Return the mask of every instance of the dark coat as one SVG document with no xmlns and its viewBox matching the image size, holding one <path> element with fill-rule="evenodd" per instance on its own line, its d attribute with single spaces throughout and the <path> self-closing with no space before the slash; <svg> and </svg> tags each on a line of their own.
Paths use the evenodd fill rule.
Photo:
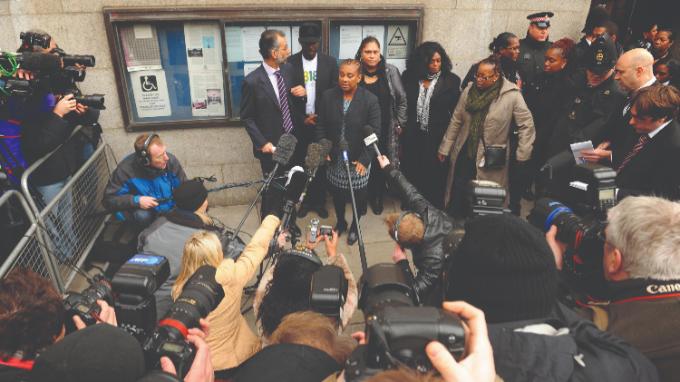
<svg viewBox="0 0 680 382">
<path fill-rule="evenodd" d="M 412 249 L 414 263 L 418 271 L 414 281 L 414 287 L 421 301 L 433 302 L 438 305 L 441 301 L 441 296 L 432 296 L 432 292 L 436 291 L 436 287 L 440 282 L 445 256 L 443 242 L 453 229 L 454 221 L 445 213 L 435 207 L 423 197 L 398 169 L 391 165 L 385 168 L 390 188 L 396 190 L 404 204 L 403 209 L 418 213 L 421 217 L 425 226 L 423 242 Z"/>
<path fill-rule="evenodd" d="M 595 146 L 606 131 L 613 113 L 620 113 L 626 97 L 612 76 L 598 86 L 593 88 L 587 86 L 584 71 L 579 71 L 575 76 L 575 81 L 577 88 L 556 123 L 548 144 L 548 155 L 552 156 L 569 149 L 569 144 L 579 142 L 591 140 Z"/>
<path fill-rule="evenodd" d="M 653 195 L 660 196 L 673 200 L 680 200 L 680 172 L 677 167 L 680 162 L 680 125 L 677 121 L 673 120 L 648 142 L 640 152 L 628 162 L 624 168 L 617 174 L 616 184 L 619 189 L 619 198 L 630 195 Z M 612 154 L 614 169 L 618 167 L 637 142 L 639 137 L 626 134 L 621 141 L 617 140 L 612 142 Z"/>
<path fill-rule="evenodd" d="M 337 85 L 338 75 L 338 67 L 336 59 L 318 51 L 316 89 L 315 110 L 318 110 L 323 92 Z M 300 85 L 304 87 L 304 72 L 302 60 L 302 53 L 298 52 L 290 57 L 287 61 L 291 68 L 291 81 L 290 88 Z M 293 97 L 297 112 L 302 111 L 304 116 L 307 97 Z"/>
<path fill-rule="evenodd" d="M 256 158 L 260 159 L 265 157 L 260 150 L 268 141 L 276 145 L 283 132 L 283 117 L 276 94 L 262 64 L 257 69 L 244 78 L 242 89 L 242 95 L 240 107 L 240 117 L 253 143 L 253 152 Z M 299 113 L 294 113 L 294 97 L 288 92 L 288 102 L 294 127 L 293 134 L 297 135 L 302 122 L 299 118 Z M 288 90 L 292 83 L 290 65 L 282 65 L 281 69 L 284 81 Z"/>
<path fill-rule="evenodd" d="M 529 321 L 489 324 L 489 336 L 493 349 L 494 361 L 497 375 L 506 381 L 548 382 L 567 381 L 619 381 L 651 382 L 659 380 L 656 369 L 653 364 L 636 349 L 615 335 L 598 330 L 592 322 L 580 319 L 575 313 L 559 307 L 560 312 L 549 317 Z M 568 328 L 568 333 L 551 335 L 532 332 L 529 325 L 546 324 L 555 329 Z M 521 327 L 530 332 L 517 332 Z"/>
<path fill-rule="evenodd" d="M 680 316 L 680 300 L 675 293 L 663 293 L 651 295 L 646 290 L 648 285 L 664 285 L 673 284 L 677 281 L 642 279 L 633 279 L 609 283 L 609 288 L 611 292 L 610 298 L 604 302 L 594 302 L 584 311 L 595 323 L 601 330 L 605 330 L 619 336 L 638 349 L 654 363 L 658 370 L 661 381 L 675 381 L 680 373 L 680 328 L 678 320 L 670 318 Z"/>
<path fill-rule="evenodd" d="M 543 73 L 544 57 L 546 52 L 552 44 L 550 41 L 545 41 L 541 42 L 533 40 L 531 37 L 527 36 L 526 38 L 520 40 L 520 51 L 518 61 L 518 70 L 524 84 L 522 88 L 535 86 L 535 83 L 541 73 Z"/>
<path fill-rule="evenodd" d="M 338 159 L 341 155 L 339 148 L 341 130 L 344 123 L 345 127 L 345 138 L 349 147 L 349 161 L 360 161 L 366 168 L 372 159 L 363 141 L 364 135 L 363 128 L 368 125 L 379 138 L 380 130 L 380 108 L 377 97 L 362 87 L 358 87 L 346 114 L 343 116 L 343 92 L 338 86 L 324 92 L 318 112 L 317 127 L 317 140 L 324 138 L 330 139 L 333 145 L 331 156 Z"/>
</svg>

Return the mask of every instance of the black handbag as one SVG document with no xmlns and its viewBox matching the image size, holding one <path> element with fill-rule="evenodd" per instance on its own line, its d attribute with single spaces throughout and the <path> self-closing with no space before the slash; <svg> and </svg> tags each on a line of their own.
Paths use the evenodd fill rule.
<svg viewBox="0 0 680 382">
<path fill-rule="evenodd" d="M 507 145 L 486 145 L 484 138 L 483 132 L 481 138 L 484 150 L 484 169 L 500 169 L 506 166 L 507 151 Z"/>
</svg>

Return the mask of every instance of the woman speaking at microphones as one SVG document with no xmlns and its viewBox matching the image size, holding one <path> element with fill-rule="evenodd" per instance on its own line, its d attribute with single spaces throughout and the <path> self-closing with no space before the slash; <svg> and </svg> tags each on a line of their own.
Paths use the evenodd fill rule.
<svg viewBox="0 0 680 382">
<path fill-rule="evenodd" d="M 338 86 L 327 90 L 323 93 L 318 111 L 317 140 L 324 138 L 329 139 L 333 144 L 331 155 L 331 162 L 328 167 L 326 176 L 333 199 L 337 222 L 335 228 L 339 235 L 347 230 L 347 223 L 345 219 L 345 207 L 347 202 L 351 202 L 350 181 L 343 157 L 342 141 L 347 152 L 352 186 L 355 194 L 358 216 L 354 216 L 347 239 L 348 245 L 353 245 L 358 239 L 357 226 L 359 218 L 367 212 L 367 188 L 371 167 L 371 156 L 363 142 L 365 126 L 378 135 L 380 131 L 380 109 L 377 97 L 365 89 L 357 87 L 361 79 L 360 62 L 350 59 L 342 62 L 339 67 Z"/>
</svg>

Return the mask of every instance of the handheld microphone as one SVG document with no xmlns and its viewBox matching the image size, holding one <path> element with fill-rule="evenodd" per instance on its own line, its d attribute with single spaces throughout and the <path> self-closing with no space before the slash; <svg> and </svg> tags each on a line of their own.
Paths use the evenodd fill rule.
<svg viewBox="0 0 680 382">
<path fill-rule="evenodd" d="M 289 161 L 293 155 L 296 147 L 297 141 L 296 137 L 291 134 L 282 134 L 277 144 L 277 148 L 272 155 L 273 161 L 281 165 L 285 166 Z"/>
<path fill-rule="evenodd" d="M 343 137 L 340 141 L 338 146 L 340 151 L 341 151 L 342 159 L 344 162 L 349 163 L 349 155 L 348 157 L 349 146 L 347 142 Z"/>
<path fill-rule="evenodd" d="M 298 202 L 301 203 L 303 202 L 306 195 L 308 186 L 313 180 L 315 176 L 318 169 L 324 160 L 327 154 L 324 154 L 324 149 L 321 144 L 317 143 L 311 143 L 308 147 L 307 154 L 305 158 L 305 165 L 307 168 L 307 172 L 308 178 L 300 195 Z"/>
<path fill-rule="evenodd" d="M 364 141 L 365 146 L 372 146 L 372 147 L 376 154 L 376 156 L 381 156 L 381 154 L 378 145 L 377 146 L 378 139 L 377 135 L 373 132 L 373 130 L 369 125 L 368 127 L 367 125 L 363 127 Z"/>
</svg>

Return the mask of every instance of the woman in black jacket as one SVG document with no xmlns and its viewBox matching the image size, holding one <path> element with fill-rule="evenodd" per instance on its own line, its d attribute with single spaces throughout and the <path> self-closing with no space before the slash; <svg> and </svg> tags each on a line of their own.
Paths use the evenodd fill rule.
<svg viewBox="0 0 680 382">
<path fill-rule="evenodd" d="M 402 77 L 406 92 L 408 108 L 408 121 L 404 132 L 402 169 L 407 177 L 428 201 L 439 208 L 443 208 L 445 181 L 448 172 L 447 163 L 442 163 L 437 160 L 437 150 L 450 121 L 452 114 L 460 95 L 460 78 L 452 72 L 452 63 L 442 46 L 436 42 L 426 42 L 418 46 L 407 62 L 407 68 Z"/>
<path fill-rule="evenodd" d="M 363 142 L 365 131 L 369 130 L 379 136 L 381 119 L 378 99 L 368 91 L 357 86 L 361 80 L 360 63 L 355 60 L 344 60 L 339 67 L 338 87 L 326 90 L 323 94 L 318 110 L 317 139 L 327 138 L 332 141 L 331 162 L 328 166 L 326 176 L 329 183 L 329 190 L 333 197 L 337 220 L 336 229 L 339 234 L 347 230 L 347 223 L 344 216 L 346 203 L 351 200 L 348 175 L 343 159 L 341 146 L 346 145 L 350 167 L 352 185 L 355 192 L 358 216 L 354 217 L 347 240 L 349 245 L 354 244 L 358 238 L 356 227 L 359 219 L 367 211 L 367 189 L 371 168 L 370 164 L 372 159 Z"/>
<path fill-rule="evenodd" d="M 406 96 L 399 71 L 395 66 L 387 63 L 381 52 L 380 42 L 373 36 L 368 36 L 362 40 L 355 57 L 361 64 L 362 78 L 358 86 L 365 88 L 377 97 L 380 109 L 381 119 L 378 144 L 381 152 L 386 154 L 398 168 L 399 166 L 399 136 L 406 123 L 407 105 Z M 375 171 L 370 177 L 368 188 L 368 195 L 372 210 L 377 216 L 383 212 L 383 197 L 386 190 L 385 178 L 380 171 Z"/>
</svg>

